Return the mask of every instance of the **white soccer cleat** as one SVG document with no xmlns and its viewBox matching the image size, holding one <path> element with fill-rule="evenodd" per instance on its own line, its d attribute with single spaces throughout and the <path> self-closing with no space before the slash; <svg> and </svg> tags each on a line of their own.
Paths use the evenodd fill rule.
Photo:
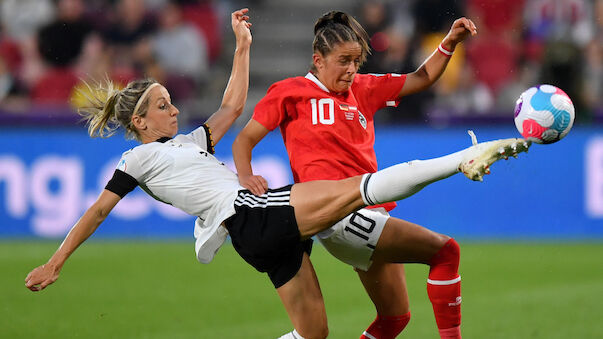
<svg viewBox="0 0 603 339">
<path fill-rule="evenodd" d="M 495 140 L 490 142 L 478 143 L 472 130 L 468 131 L 472 139 L 473 146 L 467 149 L 463 157 L 463 160 L 459 166 L 459 170 L 470 179 L 476 181 L 483 181 L 483 175 L 490 174 L 490 166 L 495 162 L 502 159 L 507 160 L 509 156 L 517 157 L 518 153 L 527 152 L 531 144 L 529 140 L 515 138 Z"/>
</svg>

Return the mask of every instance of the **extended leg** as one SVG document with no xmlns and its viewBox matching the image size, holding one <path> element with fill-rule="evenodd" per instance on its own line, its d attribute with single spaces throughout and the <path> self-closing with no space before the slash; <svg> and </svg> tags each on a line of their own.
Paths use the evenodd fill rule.
<svg viewBox="0 0 603 339">
<path fill-rule="evenodd" d="M 489 166 L 496 161 L 517 155 L 517 153 L 527 151 L 529 143 L 522 139 L 505 139 L 477 144 L 464 150 L 442 157 L 426 160 L 417 160 L 392 166 L 374 173 L 365 174 L 361 177 L 356 177 L 334 181 L 313 181 L 293 185 L 291 192 L 291 205 L 295 207 L 295 215 L 302 238 L 307 238 L 327 228 L 350 213 L 359 209 L 366 205 L 374 205 L 386 202 L 402 200 L 416 193 L 429 184 L 446 178 L 462 170 L 464 174 L 473 180 L 480 180 L 483 175 L 489 171 Z"/>
<path fill-rule="evenodd" d="M 460 171 L 473 181 L 482 181 L 483 174 L 489 174 L 491 165 L 498 160 L 507 159 L 511 156 L 516 157 L 518 153 L 527 151 L 530 143 L 522 139 L 504 139 L 481 143 L 477 144 L 474 137 L 474 146 L 446 156 L 425 160 L 416 160 L 392 166 L 374 173 L 365 174 L 361 184 L 361 192 L 363 200 L 367 205 L 376 205 L 382 203 L 404 199 L 416 193 L 431 183 L 444 179 Z"/>
</svg>

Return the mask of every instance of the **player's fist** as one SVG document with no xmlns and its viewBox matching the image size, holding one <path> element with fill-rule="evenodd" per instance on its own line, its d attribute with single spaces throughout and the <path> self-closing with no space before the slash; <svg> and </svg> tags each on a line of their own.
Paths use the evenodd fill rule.
<svg viewBox="0 0 603 339">
<path fill-rule="evenodd" d="M 51 284 L 55 282 L 58 278 L 60 270 L 54 266 L 46 264 L 36 268 L 29 273 L 25 279 L 25 286 L 32 291 L 38 291 L 42 290 Z"/>
<path fill-rule="evenodd" d="M 477 34 L 477 28 L 473 21 L 467 18 L 463 17 L 454 21 L 450 30 L 442 43 L 443 47 L 453 50 L 457 44 L 465 40 L 469 35 L 474 36 Z"/>
<path fill-rule="evenodd" d="M 245 8 L 236 11 L 231 14 L 231 23 L 233 31 L 235 34 L 237 46 L 241 47 L 244 46 L 251 46 L 252 38 L 250 28 L 252 24 L 248 22 L 249 18 L 248 13 L 249 9 Z"/>
</svg>

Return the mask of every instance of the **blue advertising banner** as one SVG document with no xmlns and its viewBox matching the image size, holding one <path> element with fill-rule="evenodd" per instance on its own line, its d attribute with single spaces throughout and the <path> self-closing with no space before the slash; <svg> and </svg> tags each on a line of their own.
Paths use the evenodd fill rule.
<svg viewBox="0 0 603 339">
<path fill-rule="evenodd" d="M 545 145 L 533 144 L 528 154 L 520 154 L 518 158 L 495 163 L 491 168 L 492 174 L 484 177 L 484 182 L 471 182 L 460 174 L 429 186 L 417 194 L 399 203 L 392 215 L 411 221 L 451 236 L 481 238 L 517 238 L 578 239 L 603 238 L 603 131 L 595 128 L 574 128 L 566 138 L 554 144 Z M 412 129 L 390 130 L 378 132 L 376 149 L 381 168 L 394 163 L 399 159 L 423 159 L 440 156 L 463 148 L 470 142 L 465 130 L 457 128 L 447 128 L 442 130 L 424 129 Z M 516 129 L 474 127 L 479 142 L 518 136 Z"/>
<path fill-rule="evenodd" d="M 431 185 L 412 197 L 398 203 L 393 215 L 455 237 L 483 238 L 570 239 L 603 239 L 603 132 L 595 128 L 575 127 L 564 140 L 552 145 L 533 145 L 528 154 L 521 154 L 518 158 L 492 165 L 492 175 L 486 176 L 484 182 L 472 182 L 460 174 Z M 63 237 L 100 192 L 112 174 L 122 152 L 137 145 L 119 135 L 106 139 L 90 139 L 83 128 L 46 129 L 36 128 L 2 128 L 0 132 L 0 238 L 21 237 Z M 119 203 L 105 222 L 96 232 L 97 236 L 114 237 L 192 237 L 194 218 L 171 207 L 155 201 L 138 188 Z M 471 143 L 465 130 L 458 128 L 401 127 L 378 128 L 376 147 L 380 168 L 408 160 L 432 158 L 460 150 Z M 264 175 L 272 188 L 292 182 L 287 156 L 279 132 L 272 132 L 256 147 L 253 165 L 256 173 Z M 478 126 L 474 129 L 480 141 L 517 136 L 516 129 Z M 236 131 L 232 131 L 216 146 L 217 156 L 233 168 L 230 150 Z"/>
</svg>

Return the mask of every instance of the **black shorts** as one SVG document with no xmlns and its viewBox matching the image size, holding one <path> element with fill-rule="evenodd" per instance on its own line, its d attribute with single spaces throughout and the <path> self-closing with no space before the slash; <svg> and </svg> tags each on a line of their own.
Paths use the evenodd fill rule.
<svg viewBox="0 0 603 339">
<path fill-rule="evenodd" d="M 260 197 L 255 196 L 248 190 L 240 190 L 235 203 L 236 214 L 225 220 L 225 225 L 230 235 L 234 248 L 242 258 L 260 272 L 266 272 L 276 289 L 280 287 L 293 278 L 300 268 L 304 252 L 310 254 L 312 246 L 312 240 L 301 241 L 293 207 L 289 203 L 291 185 L 269 191 Z"/>
</svg>

